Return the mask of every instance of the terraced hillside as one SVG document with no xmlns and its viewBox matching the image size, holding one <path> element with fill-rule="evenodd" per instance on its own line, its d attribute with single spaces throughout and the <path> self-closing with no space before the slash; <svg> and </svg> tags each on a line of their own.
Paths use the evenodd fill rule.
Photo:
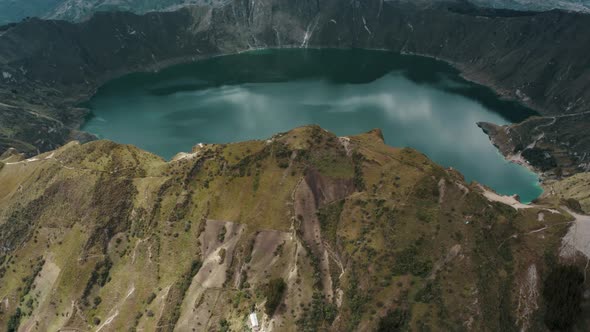
<svg viewBox="0 0 590 332">
<path fill-rule="evenodd" d="M 550 196 L 528 207 L 498 195 L 476 183 L 467 184 L 458 172 L 440 167 L 415 150 L 393 148 L 384 144 L 379 130 L 352 137 L 338 137 L 313 125 L 278 134 L 267 140 L 221 145 L 197 145 L 191 153 L 179 154 L 170 162 L 134 147 L 101 140 L 81 145 L 74 142 L 28 160 L 10 151 L 3 156 L 0 171 L 0 318 L 1 329 L 29 331 L 122 331 L 241 331 L 250 329 L 249 314 L 255 312 L 264 331 L 348 331 L 391 330 L 450 331 L 544 330 L 553 320 L 546 312 L 556 312 L 544 281 L 565 263 L 586 266 L 579 252 L 584 250 L 575 236 L 561 240 L 579 215 L 567 212 L 559 199 Z M 585 286 L 576 283 L 577 300 Z M 579 329 L 588 324 L 578 319 Z"/>
</svg>

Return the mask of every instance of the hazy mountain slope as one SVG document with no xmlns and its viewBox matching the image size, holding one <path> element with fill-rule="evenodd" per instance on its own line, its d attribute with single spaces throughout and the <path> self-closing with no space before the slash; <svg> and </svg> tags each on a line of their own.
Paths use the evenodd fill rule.
<svg viewBox="0 0 590 332">
<path fill-rule="evenodd" d="M 0 25 L 12 22 L 17 22 L 26 17 L 37 17 L 75 21 L 86 20 L 96 12 L 103 11 L 128 11 L 139 14 L 154 11 L 166 11 L 175 10 L 186 5 L 209 5 L 218 6 L 229 2 L 232 0 L 41 0 L 30 0 L 26 1 L 18 0 L 0 0 Z M 590 0 L 546 0 L 542 1 L 534 0 L 467 0 L 475 5 L 492 8 L 503 8 L 519 10 L 542 11 L 556 9 L 584 12 L 590 12 Z M 436 3 L 444 0 L 420 0 L 424 3 Z M 388 0 L 392 2 L 407 0 Z"/>
<path fill-rule="evenodd" d="M 87 19 L 96 12 L 101 11 L 128 11 L 140 14 L 153 11 L 169 11 L 176 10 L 182 7 L 192 5 L 204 5 L 219 6 L 227 3 L 231 0 L 136 0 L 77 0 L 62 0 L 60 4 L 43 16 L 44 18 L 59 19 L 63 19 L 73 21 L 78 21 Z"/>
<path fill-rule="evenodd" d="M 479 184 L 466 184 L 456 172 L 442 169 L 414 150 L 389 148 L 383 142 L 379 131 L 342 139 L 317 127 L 302 127 L 264 141 L 199 146 L 190 154 L 182 154 L 169 163 L 137 148 L 101 141 L 80 145 L 73 143 L 30 160 L 7 162 L 0 171 L 0 300 L 0 325 L 20 325 L 21 330 L 138 330 L 219 331 L 222 325 L 238 331 L 249 325 L 247 315 L 254 310 L 266 331 L 371 331 L 381 323 L 416 330 L 448 331 L 453 330 L 492 331 L 520 328 L 543 332 L 544 303 L 540 291 L 544 280 L 552 268 L 571 216 L 540 205 L 518 210 L 487 198 Z M 264 307 L 272 296 L 265 284 L 278 277 L 285 282 L 286 292 L 278 294 L 276 310 Z"/>
<path fill-rule="evenodd" d="M 0 25 L 19 21 L 27 17 L 36 17 L 77 21 L 85 20 L 91 17 L 95 13 L 101 11 L 128 11 L 140 14 L 152 11 L 169 11 L 176 10 L 184 6 L 193 5 L 207 5 L 218 6 L 228 2 L 228 0 L 29 0 L 25 1 L 21 0 L 0 0 Z"/>
<path fill-rule="evenodd" d="M 27 1 L 19 0 L 0 0 L 0 25 L 1 25 L 13 22 L 17 22 L 27 17 L 43 17 L 54 10 L 59 4 L 63 3 L 63 0 L 25 0 Z"/>
</svg>

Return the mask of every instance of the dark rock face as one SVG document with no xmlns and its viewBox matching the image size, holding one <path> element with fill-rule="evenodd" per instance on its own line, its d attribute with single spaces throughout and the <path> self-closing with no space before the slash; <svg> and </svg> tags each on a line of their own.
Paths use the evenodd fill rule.
<svg viewBox="0 0 590 332">
<path fill-rule="evenodd" d="M 42 151 L 71 139 L 71 132 L 82 123 L 84 113 L 72 107 L 91 96 L 99 85 L 112 78 L 132 71 L 153 70 L 175 63 L 191 61 L 210 56 L 263 47 L 306 47 L 375 48 L 435 57 L 451 63 L 463 71 L 466 77 L 491 87 L 504 96 L 520 100 L 546 115 L 585 112 L 590 102 L 590 59 L 587 55 L 590 48 L 590 16 L 558 11 L 531 13 L 482 10 L 470 6 L 441 4 L 423 6 L 378 0 L 344 2 L 337 0 L 270 0 L 255 2 L 236 0 L 222 8 L 190 7 L 167 13 L 151 13 L 141 16 L 128 13 L 99 13 L 88 21 L 76 24 L 60 21 L 29 20 L 0 32 L 0 135 L 4 141 L 24 142 Z M 4 130 L 11 124 L 8 120 L 30 110 L 50 119 L 34 127 L 41 133 L 50 131 L 48 123 L 57 121 L 65 130 L 55 137 L 46 136 L 44 145 L 25 134 L 31 129 Z"/>
</svg>

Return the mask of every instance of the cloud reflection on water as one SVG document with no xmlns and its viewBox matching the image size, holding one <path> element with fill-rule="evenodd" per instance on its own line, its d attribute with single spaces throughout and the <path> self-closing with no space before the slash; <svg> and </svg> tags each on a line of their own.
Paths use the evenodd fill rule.
<svg viewBox="0 0 590 332">
<path fill-rule="evenodd" d="M 438 86 L 450 80 L 441 80 L 434 86 L 412 82 L 395 71 L 369 83 L 357 84 L 340 84 L 321 79 L 271 83 L 251 83 L 213 87 L 189 91 L 182 89 L 162 95 L 145 93 L 139 88 L 128 93 L 94 98 L 91 103 L 97 118 L 88 123 L 85 129 L 120 142 L 134 144 L 168 158 L 180 151 L 187 151 L 198 142 L 222 143 L 252 139 L 262 139 L 297 126 L 309 124 L 317 124 L 342 136 L 357 134 L 375 128 L 382 128 L 387 143 L 394 146 L 408 146 L 418 149 L 440 164 L 459 169 L 467 178 L 486 184 L 505 194 L 519 193 L 526 200 L 534 198 L 539 192 L 534 174 L 519 166 L 507 163 L 490 143 L 487 137 L 476 125 L 479 120 L 500 124 L 507 123 L 501 116 L 487 109 L 477 101 L 446 91 Z M 175 85 L 171 83 L 160 85 L 166 87 Z"/>
</svg>

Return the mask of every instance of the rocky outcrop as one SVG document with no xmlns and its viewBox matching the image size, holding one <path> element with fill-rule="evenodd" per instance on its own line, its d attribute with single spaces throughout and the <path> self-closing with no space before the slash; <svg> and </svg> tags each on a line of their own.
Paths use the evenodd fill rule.
<svg viewBox="0 0 590 332">
<path fill-rule="evenodd" d="M 75 105 L 91 96 L 99 85 L 112 78 L 133 71 L 153 70 L 177 63 L 256 48 L 275 47 L 306 47 L 373 48 L 424 55 L 448 61 L 460 69 L 467 78 L 492 87 L 503 96 L 519 100 L 544 114 L 554 115 L 584 112 L 590 103 L 589 68 L 586 48 L 590 45 L 590 16 L 562 11 L 535 13 L 482 11 L 471 6 L 441 3 L 427 5 L 377 0 L 344 2 L 336 0 L 286 0 L 242 1 L 236 0 L 223 7 L 188 7 L 175 12 L 151 13 L 141 16 L 128 13 L 98 13 L 88 21 L 76 24 L 60 21 L 28 20 L 0 31 L 0 124 L 0 137 L 5 142 L 4 147 L 20 145 L 21 149 L 45 151 L 69 140 L 84 118 Z M 6 119 L 19 118 L 32 111 L 39 115 L 35 130 L 45 136 L 43 143 L 33 136 L 29 127 L 15 127 Z M 50 137 L 57 125 L 63 128 L 61 134 Z"/>
</svg>

